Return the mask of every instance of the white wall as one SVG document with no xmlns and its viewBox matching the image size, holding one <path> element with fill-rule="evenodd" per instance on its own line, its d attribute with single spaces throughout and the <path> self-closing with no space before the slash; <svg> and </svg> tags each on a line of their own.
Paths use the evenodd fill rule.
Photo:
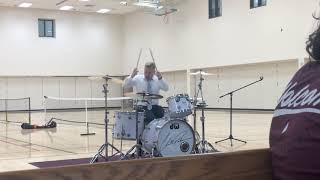
<svg viewBox="0 0 320 180">
<path fill-rule="evenodd" d="M 124 25 L 125 32 L 124 55 L 124 72 L 128 74 L 135 65 L 140 47 L 153 49 L 158 66 L 163 71 L 181 70 L 189 68 L 208 67 L 261 62 L 278 60 L 293 59 L 307 56 L 304 49 L 307 35 L 312 29 L 313 23 L 312 14 L 318 5 L 318 0 L 309 0 L 305 1 L 297 0 L 267 0 L 267 6 L 254 9 L 249 8 L 250 0 L 222 0 L 222 17 L 212 19 L 208 19 L 208 0 L 186 0 L 177 7 L 180 11 L 169 16 L 169 23 L 165 25 L 163 18 L 142 13 L 135 13 L 125 16 Z M 147 51 L 143 56 L 143 61 L 151 60 Z"/>
<path fill-rule="evenodd" d="M 209 107 L 214 108 L 230 108 L 230 96 L 226 96 L 222 98 L 219 98 L 220 96 L 258 80 L 262 75 L 263 80 L 249 87 L 240 90 L 234 93 L 233 98 L 233 108 L 254 109 L 274 109 L 276 105 L 277 100 L 283 92 L 286 86 L 298 68 L 298 60 L 288 60 L 286 61 L 264 63 L 260 63 L 232 66 L 228 66 L 204 69 L 205 71 L 214 74 L 213 76 L 204 76 L 205 80 L 203 82 L 203 91 L 204 97 Z M 193 76 L 191 93 L 194 94 L 195 85 L 197 85 L 199 81 L 199 76 L 196 76 L 196 82 Z"/>
<path fill-rule="evenodd" d="M 262 76 L 263 77 L 263 81 L 234 93 L 233 98 L 233 108 L 252 109 L 274 109 L 277 101 L 295 72 L 298 70 L 298 59 L 294 60 L 287 60 L 264 63 L 258 63 L 242 65 L 225 66 L 202 69 L 206 72 L 214 74 L 210 76 L 204 76 L 203 87 L 203 96 L 209 108 L 229 108 L 230 104 L 230 95 L 223 98 L 218 98 L 222 95 L 256 81 Z M 187 71 L 176 71 L 174 72 L 167 72 L 163 73 L 164 79 L 169 83 L 169 92 L 160 92 L 165 98 L 160 101 L 162 106 L 167 106 L 166 98 L 177 94 L 188 93 L 187 86 Z M 199 81 L 199 75 L 190 77 L 190 84 L 191 90 L 189 95 L 192 99 L 194 96 L 195 90 L 197 90 Z M 194 72 L 199 70 L 190 70 Z"/>
<path fill-rule="evenodd" d="M 84 13 L 40 10 L 15 8 L 8 8 L 0 7 L 0 60 L 1 64 L 0 69 L 0 76 L 7 75 L 72 75 L 77 76 L 82 75 L 105 74 L 119 74 L 122 68 L 122 50 L 123 44 L 122 33 L 122 16 L 112 15 L 100 15 L 89 13 Z M 56 38 L 38 38 L 38 18 L 51 18 L 56 20 Z"/>
</svg>

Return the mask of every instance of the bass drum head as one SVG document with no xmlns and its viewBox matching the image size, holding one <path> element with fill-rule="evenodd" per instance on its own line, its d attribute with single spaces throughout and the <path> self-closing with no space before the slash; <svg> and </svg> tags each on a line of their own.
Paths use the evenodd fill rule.
<svg viewBox="0 0 320 180">
<path fill-rule="evenodd" d="M 161 129 L 159 133 L 157 145 L 157 150 L 161 155 L 165 157 L 170 156 L 175 156 L 182 155 L 191 154 L 194 149 L 195 145 L 195 139 L 193 131 L 191 127 L 187 122 L 180 120 L 171 120 L 164 124 L 161 128 Z"/>
</svg>

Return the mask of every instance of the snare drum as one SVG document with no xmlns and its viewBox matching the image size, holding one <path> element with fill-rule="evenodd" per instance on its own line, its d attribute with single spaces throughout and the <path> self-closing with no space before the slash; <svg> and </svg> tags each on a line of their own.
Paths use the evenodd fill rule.
<svg viewBox="0 0 320 180">
<path fill-rule="evenodd" d="M 162 118 L 160 119 L 156 119 L 149 123 L 146 127 L 143 133 L 142 138 L 142 143 L 143 147 L 147 152 L 157 154 L 164 157 L 171 156 L 185 155 L 193 152 L 195 145 L 195 140 L 194 133 L 191 127 L 187 122 L 177 119 Z"/>
<path fill-rule="evenodd" d="M 113 138 L 118 139 L 135 140 L 136 140 L 136 112 L 115 112 L 115 116 L 114 117 L 115 121 L 115 125 L 113 131 Z M 138 115 L 138 134 L 140 137 L 142 133 L 144 128 L 144 112 L 139 112 Z"/>
<path fill-rule="evenodd" d="M 192 114 L 192 107 L 191 102 L 188 95 L 186 94 L 178 94 L 178 95 L 167 98 L 168 110 L 170 117 L 175 118 L 182 118 Z"/>
</svg>

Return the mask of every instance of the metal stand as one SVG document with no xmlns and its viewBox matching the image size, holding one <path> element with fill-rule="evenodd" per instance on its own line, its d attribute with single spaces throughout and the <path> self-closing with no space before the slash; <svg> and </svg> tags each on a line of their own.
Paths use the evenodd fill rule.
<svg viewBox="0 0 320 180">
<path fill-rule="evenodd" d="M 233 140 L 241 142 L 246 143 L 247 143 L 246 141 L 238 139 L 233 137 L 232 132 L 232 111 L 233 105 L 232 107 L 233 100 L 232 102 L 233 98 L 233 93 L 238 91 L 249 86 L 250 86 L 263 80 L 263 77 L 260 77 L 260 80 L 254 82 L 237 89 L 226 94 L 219 97 L 220 98 L 224 97 L 228 95 L 230 95 L 230 133 L 229 137 L 215 142 L 216 144 L 230 139 L 231 145 L 232 147 L 233 145 L 232 139 Z"/>
<path fill-rule="evenodd" d="M 105 120 L 104 118 L 105 126 L 105 143 L 100 147 L 98 151 L 91 160 L 90 163 L 91 164 L 97 162 L 98 162 L 99 158 L 100 157 L 107 161 L 109 160 L 108 152 L 108 148 L 109 146 L 116 151 L 116 153 L 111 155 L 111 157 L 115 156 L 117 154 L 121 154 L 119 155 L 123 156 L 123 153 L 111 144 L 108 141 L 108 123 L 109 121 L 108 116 L 109 112 L 108 111 L 107 100 L 107 95 L 109 91 L 108 90 L 108 80 L 112 79 L 108 76 L 105 76 L 104 78 L 106 82 L 103 86 L 104 90 L 103 91 L 105 95 Z M 103 151 L 105 151 L 105 154 L 103 154 Z"/>
<path fill-rule="evenodd" d="M 97 134 L 95 133 L 90 133 L 89 130 L 88 113 L 88 104 L 86 99 L 85 101 L 85 110 L 86 124 L 86 133 L 79 134 L 82 136 L 93 135 Z"/>
<path fill-rule="evenodd" d="M 136 152 L 135 150 L 137 157 L 141 157 L 142 155 L 141 147 L 142 147 L 140 140 L 138 127 L 138 119 L 139 113 L 142 109 L 143 110 L 141 106 L 137 104 L 139 103 L 137 101 L 136 108 L 136 123 L 135 121 L 136 125 L 136 144 L 130 148 L 127 152 L 121 159 L 128 159 L 128 156 L 135 148 Z M 144 100 L 144 95 L 143 98 Z"/>
<path fill-rule="evenodd" d="M 214 152 L 217 151 L 209 142 L 205 140 L 205 120 L 204 109 L 207 105 L 205 101 L 204 101 L 202 88 L 204 79 L 202 74 L 202 70 L 200 70 L 200 81 L 198 85 L 198 89 L 194 97 L 194 115 L 193 113 L 194 119 L 194 132 L 196 136 L 196 107 L 201 108 L 201 117 L 200 117 L 202 128 L 202 138 L 199 144 L 200 146 L 198 149 L 200 153 Z M 201 102 L 197 105 L 198 101 L 198 97 L 200 93 L 201 98 Z"/>
</svg>

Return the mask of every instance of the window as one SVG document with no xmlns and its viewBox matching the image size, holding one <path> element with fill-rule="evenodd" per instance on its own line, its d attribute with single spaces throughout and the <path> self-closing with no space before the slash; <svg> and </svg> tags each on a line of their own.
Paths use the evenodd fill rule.
<svg viewBox="0 0 320 180">
<path fill-rule="evenodd" d="M 221 16 L 222 15 L 221 0 L 209 0 L 209 19 Z"/>
<path fill-rule="evenodd" d="M 55 37 L 55 20 L 43 19 L 38 19 L 38 25 L 39 37 Z"/>
<path fill-rule="evenodd" d="M 261 7 L 262 6 L 266 6 L 266 1 L 268 0 L 250 0 L 250 6 L 251 10 L 253 8 Z"/>
</svg>

